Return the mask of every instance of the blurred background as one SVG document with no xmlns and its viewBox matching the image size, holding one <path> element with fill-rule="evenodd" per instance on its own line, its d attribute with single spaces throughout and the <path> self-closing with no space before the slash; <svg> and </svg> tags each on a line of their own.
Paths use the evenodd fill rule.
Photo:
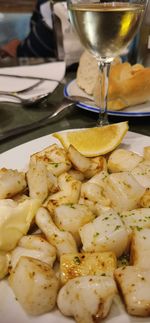
<svg viewBox="0 0 150 323">
<path fill-rule="evenodd" d="M 35 0 L 0 0 L 0 48 L 14 39 L 17 39 L 21 41 L 25 39 L 29 32 L 30 28 L 30 21 L 32 13 L 36 5 L 37 1 Z M 133 64 L 137 62 L 142 64 L 145 66 L 150 66 L 150 1 L 147 0 L 147 8 L 144 19 L 143 23 L 137 35 L 130 46 L 128 51 L 122 57 L 123 61 L 128 61 Z M 68 33 L 68 26 L 62 24 L 62 30 L 58 29 L 58 33 L 56 30 L 57 42 L 62 42 L 62 37 L 65 37 L 65 41 L 72 41 L 71 46 L 67 44 L 69 51 L 67 48 L 67 55 L 70 55 L 71 59 L 74 54 L 74 60 L 79 57 L 80 52 L 82 52 L 78 50 L 78 40 L 74 35 Z M 57 5 L 56 8 L 57 20 L 62 18 L 60 12 L 61 6 L 57 10 Z M 8 59 L 4 58 L 3 62 L 7 61 L 8 64 Z M 61 46 L 61 44 L 57 44 L 59 49 Z M 69 63 L 70 58 L 66 56 Z M 54 1 L 54 3 L 59 2 L 58 0 Z M 70 50 L 74 53 L 69 54 Z M 77 47 L 77 52 L 74 51 Z M 59 37 L 61 33 L 63 36 Z M 61 53 L 61 58 L 63 58 L 62 55 Z"/>
<path fill-rule="evenodd" d="M 18 0 L 0 0 L 0 46 L 6 43 L 14 38 L 18 38 L 22 41 L 27 34 L 28 34 L 29 30 L 29 23 L 32 12 L 35 5 L 36 0 L 22 0 L 24 1 Z"/>
<path fill-rule="evenodd" d="M 0 11 L 0 46 L 1 46 L 15 38 L 22 40 L 25 38 L 29 31 L 29 25 L 31 14 L 29 13 L 1 13 Z"/>
</svg>

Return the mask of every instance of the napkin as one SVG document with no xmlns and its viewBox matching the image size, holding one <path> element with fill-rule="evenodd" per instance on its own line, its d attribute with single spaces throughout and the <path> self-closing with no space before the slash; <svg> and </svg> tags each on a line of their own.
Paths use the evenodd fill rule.
<svg viewBox="0 0 150 323">
<path fill-rule="evenodd" d="M 58 26 L 58 22 L 54 24 L 54 28 L 55 28 L 57 42 L 58 48 L 58 57 L 62 57 L 62 53 L 60 52 L 59 54 L 59 48 L 61 52 L 62 51 L 61 47 L 61 43 L 63 43 L 64 59 L 67 65 L 68 66 L 79 61 L 80 56 L 84 49 L 77 34 L 70 21 L 67 8 L 67 3 L 65 2 L 54 2 L 53 7 L 54 14 L 56 15 L 60 22 L 61 29 L 61 33 Z"/>
<path fill-rule="evenodd" d="M 38 79 L 28 79 L 28 77 L 35 77 L 43 79 L 42 83 L 30 90 L 25 93 L 18 94 L 23 98 L 28 98 L 47 93 L 52 93 L 65 76 L 66 66 L 65 62 L 53 62 L 51 63 L 47 63 L 36 65 L 29 65 L 13 67 L 4 68 L 0 68 L 0 87 L 0 91 L 6 91 L 15 92 L 27 89 L 38 82 Z M 15 98 L 11 98 L 5 95 L 0 95 L 0 102 L 4 101 L 11 102 L 18 102 L 19 100 Z M 13 76 L 1 76 L 3 74 L 8 74 Z M 19 78 L 15 76 L 22 76 L 27 78 Z"/>
<path fill-rule="evenodd" d="M 65 61 L 67 65 L 68 66 L 79 61 L 80 56 L 84 49 L 75 30 L 72 25 L 69 18 L 66 1 L 51 1 L 51 5 L 50 6 L 49 1 L 47 1 L 40 5 L 40 10 L 42 17 L 44 21 L 50 28 L 55 30 L 55 34 L 57 46 L 57 54 L 59 58 L 60 59 L 65 60 Z"/>
</svg>

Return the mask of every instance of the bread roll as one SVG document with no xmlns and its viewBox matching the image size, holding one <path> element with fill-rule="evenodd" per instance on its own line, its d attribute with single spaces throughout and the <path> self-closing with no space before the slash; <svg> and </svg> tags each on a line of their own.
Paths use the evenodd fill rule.
<svg viewBox="0 0 150 323">
<path fill-rule="evenodd" d="M 145 68 L 141 64 L 136 64 L 132 66 L 127 62 L 121 63 L 117 61 L 114 65 L 113 63 L 110 70 L 109 86 L 108 97 L 108 110 L 120 110 L 125 108 L 131 106 L 143 103 L 150 100 L 150 68 Z M 100 105 L 100 78 L 96 61 L 96 60 L 90 53 L 84 52 L 79 63 L 79 67 L 77 73 L 77 82 L 78 86 L 84 90 L 87 94 L 93 95 L 96 105 Z M 102 88 L 103 86 L 103 80 L 102 82 Z"/>
<path fill-rule="evenodd" d="M 80 58 L 79 65 L 77 72 L 77 82 L 78 86 L 84 90 L 85 90 L 86 93 L 90 95 L 93 95 L 94 90 L 99 73 L 97 62 L 95 58 L 89 53 L 86 51 L 84 51 Z"/>
</svg>

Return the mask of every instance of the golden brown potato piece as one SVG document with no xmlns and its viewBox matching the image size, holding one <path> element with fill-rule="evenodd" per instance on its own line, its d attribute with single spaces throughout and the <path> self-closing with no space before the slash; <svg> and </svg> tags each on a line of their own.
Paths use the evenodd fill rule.
<svg viewBox="0 0 150 323">
<path fill-rule="evenodd" d="M 96 275 L 109 276 L 113 276 L 114 270 L 116 269 L 117 263 L 115 253 L 111 252 L 104 252 L 98 253 L 83 253 L 65 254 L 61 256 L 60 261 L 60 265 L 61 283 L 64 284 L 69 280 L 79 276 Z"/>
</svg>

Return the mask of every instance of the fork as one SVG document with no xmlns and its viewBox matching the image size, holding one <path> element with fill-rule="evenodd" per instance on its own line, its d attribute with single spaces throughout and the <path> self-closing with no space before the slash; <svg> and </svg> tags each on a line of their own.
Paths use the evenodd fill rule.
<svg viewBox="0 0 150 323">
<path fill-rule="evenodd" d="M 0 76 L 9 77 L 16 77 L 22 79 L 38 80 L 37 82 L 30 86 L 22 90 L 16 91 L 0 91 L 0 96 L 5 96 L 19 99 L 20 102 L 25 105 L 30 105 L 34 103 L 36 103 L 42 99 L 48 96 L 49 93 L 47 93 L 39 95 L 26 99 L 21 97 L 20 94 L 24 94 L 29 92 L 31 90 L 35 88 L 39 85 L 43 83 L 43 82 L 47 80 L 48 81 L 54 81 L 58 83 L 59 84 L 63 83 L 62 82 L 56 79 L 48 78 L 43 78 L 31 76 L 27 76 L 6 74 L 0 74 Z M 0 103 L 2 102 L 1 100 Z M 8 102 L 10 102 L 9 100 Z M 5 101 L 6 103 L 6 100 Z"/>
<path fill-rule="evenodd" d="M 60 104 L 54 112 L 39 120 L 23 126 L 19 126 L 19 127 L 4 131 L 5 132 L 0 133 L 0 141 L 17 135 L 26 133 L 28 131 L 37 129 L 41 127 L 49 124 L 57 119 L 57 118 L 61 113 L 69 108 L 73 108 L 77 103 L 78 102 L 82 99 L 82 102 L 92 101 L 93 103 L 92 99 L 87 99 L 86 97 L 76 96 L 72 96 L 68 97 L 64 97 L 63 101 Z"/>
<path fill-rule="evenodd" d="M 35 95 L 31 97 L 26 99 L 21 97 L 18 95 L 14 93 L 7 93 L 6 96 L 15 98 L 19 99 L 20 103 L 21 103 L 26 106 L 28 106 L 32 105 L 36 103 L 36 104 L 42 101 L 48 97 L 48 95 L 52 92 L 46 92 L 48 93 L 38 94 L 40 95 Z M 8 101 L 8 103 L 13 103 L 12 101 Z M 6 103 L 7 102 L 5 98 L 4 103 Z M 0 101 L 1 104 L 4 101 Z M 1 97 L 1 92 L 0 91 L 0 95 Z M 5 95 L 4 92 L 2 95 Z M 15 104 L 17 103 L 19 102 L 15 102 Z"/>
<path fill-rule="evenodd" d="M 24 105 L 30 105 L 36 103 L 37 103 L 42 100 L 48 96 L 48 93 L 43 94 L 34 96 L 30 98 L 23 98 L 19 95 L 27 93 L 32 90 L 38 86 L 45 81 L 41 80 L 39 80 L 39 81 L 28 87 L 22 90 L 14 91 L 0 91 L 0 96 L 4 96 L 14 98 L 20 99 L 18 100 Z M 6 98 L 4 101 L 5 102 L 6 102 Z M 3 101 L 0 101 L 1 104 Z M 9 100 L 8 102 L 10 102 Z"/>
<path fill-rule="evenodd" d="M 38 80 L 43 81 L 54 81 L 59 83 L 57 84 L 61 84 L 62 82 L 57 79 L 46 77 L 42 78 L 44 77 L 29 76 L 22 75 L 12 74 L 4 73 L 6 74 L 0 73 L 0 76 L 3 77 L 17 78 L 22 79 L 36 80 L 40 81 Z"/>
<path fill-rule="evenodd" d="M 44 80 L 40 80 L 38 81 L 32 85 L 27 87 L 28 88 L 22 89 L 24 90 L 12 91 L 0 91 L 0 95 L 4 95 L 11 96 L 18 98 L 21 98 L 17 95 L 20 94 L 27 93 L 29 91 L 33 89 L 39 85 L 44 82 Z"/>
</svg>

